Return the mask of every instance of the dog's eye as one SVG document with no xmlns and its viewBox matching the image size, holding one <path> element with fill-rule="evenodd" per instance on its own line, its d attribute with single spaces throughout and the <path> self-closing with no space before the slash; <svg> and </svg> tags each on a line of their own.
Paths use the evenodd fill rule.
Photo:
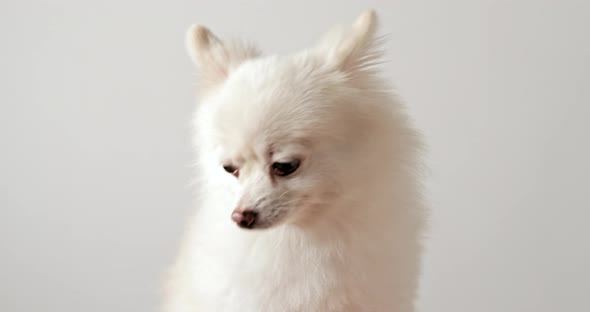
<svg viewBox="0 0 590 312">
<path fill-rule="evenodd" d="M 294 159 L 294 160 L 287 162 L 276 162 L 272 164 L 272 173 L 278 176 L 287 176 L 293 173 L 299 168 L 300 164 L 300 160 Z"/>
<path fill-rule="evenodd" d="M 231 165 L 224 165 L 223 168 L 225 171 L 237 177 L 239 176 L 239 169 Z"/>
</svg>

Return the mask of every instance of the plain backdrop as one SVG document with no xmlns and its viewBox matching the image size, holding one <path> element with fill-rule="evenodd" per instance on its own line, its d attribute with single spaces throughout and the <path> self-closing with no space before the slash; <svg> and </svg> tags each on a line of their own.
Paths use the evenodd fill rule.
<svg viewBox="0 0 590 312">
<path fill-rule="evenodd" d="M 590 1 L 497 0 L 285 1 L 116 1 L 14 0 L 0 2 L 0 312 L 75 312 L 158 311 L 160 279 L 174 258 L 191 204 L 191 156 L 190 118 L 194 108 L 195 71 L 184 50 L 184 32 L 195 21 L 209 26 L 222 37 L 249 37 L 269 53 L 290 53 L 314 43 L 332 24 L 349 24 L 366 7 L 375 7 L 381 18 L 381 33 L 387 34 L 385 75 L 394 83 L 429 143 L 428 163 L 431 169 L 427 182 L 432 210 L 419 297 L 420 311 L 511 312 L 589 311 L 590 271 L 590 125 Z"/>
</svg>

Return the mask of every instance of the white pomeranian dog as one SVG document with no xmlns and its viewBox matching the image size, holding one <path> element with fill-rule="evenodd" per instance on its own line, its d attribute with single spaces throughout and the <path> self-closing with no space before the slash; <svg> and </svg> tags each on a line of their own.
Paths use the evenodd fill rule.
<svg viewBox="0 0 590 312">
<path fill-rule="evenodd" d="M 190 224 L 183 246 L 168 283 L 165 309 L 169 312 L 342 312 L 351 311 L 402 312 L 413 311 L 419 272 L 424 211 L 419 178 L 421 141 L 404 110 L 376 69 L 381 56 L 376 35 L 377 19 L 374 11 L 366 11 L 349 27 L 341 27 L 329 33 L 316 47 L 289 56 L 262 56 L 254 46 L 238 42 L 222 41 L 204 26 L 193 26 L 188 32 L 187 43 L 190 54 L 200 73 L 199 107 L 195 119 L 195 126 L 198 161 L 198 209 Z"/>
</svg>

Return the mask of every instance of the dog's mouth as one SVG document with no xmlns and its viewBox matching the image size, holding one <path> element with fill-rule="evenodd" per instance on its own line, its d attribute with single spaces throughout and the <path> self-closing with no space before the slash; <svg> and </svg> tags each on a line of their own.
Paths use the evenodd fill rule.
<svg viewBox="0 0 590 312">
<path fill-rule="evenodd" d="M 263 220 L 258 221 L 258 220 L 248 223 L 245 222 L 237 223 L 237 226 L 243 229 L 248 230 L 263 230 L 271 228 L 279 225 L 280 223 L 281 222 L 275 223 L 270 223 Z"/>
<path fill-rule="evenodd" d="M 277 220 L 270 222 L 266 220 L 256 220 L 252 222 L 247 224 L 245 223 L 239 223 L 237 224 L 240 228 L 248 230 L 263 230 L 268 229 L 279 226 L 284 223 L 278 220 Z"/>
<path fill-rule="evenodd" d="M 264 222 L 254 222 L 254 223 L 247 225 L 238 224 L 239 227 L 248 230 L 263 230 L 272 227 L 272 225 Z"/>
</svg>

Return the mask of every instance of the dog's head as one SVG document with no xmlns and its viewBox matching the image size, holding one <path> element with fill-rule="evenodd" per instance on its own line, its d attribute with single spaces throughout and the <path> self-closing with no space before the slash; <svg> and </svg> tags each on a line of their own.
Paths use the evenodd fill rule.
<svg viewBox="0 0 590 312">
<path fill-rule="evenodd" d="M 262 57 L 253 46 L 234 42 L 223 42 L 203 26 L 194 26 L 188 31 L 187 42 L 192 59 L 201 71 L 201 105 L 197 116 L 198 144 L 214 174 L 228 186 L 228 195 L 237 197 L 231 218 L 240 226 L 246 228 L 266 228 L 289 222 L 305 222 L 306 216 L 328 208 L 343 199 L 355 184 L 363 183 L 361 175 L 363 154 L 362 146 L 372 139 L 368 130 L 375 121 L 375 109 L 369 107 L 372 103 L 362 103 L 366 98 L 367 79 L 372 74 L 371 69 L 378 56 L 375 47 L 376 16 L 371 10 L 361 15 L 352 26 L 329 34 L 319 46 L 294 55 Z"/>
</svg>

